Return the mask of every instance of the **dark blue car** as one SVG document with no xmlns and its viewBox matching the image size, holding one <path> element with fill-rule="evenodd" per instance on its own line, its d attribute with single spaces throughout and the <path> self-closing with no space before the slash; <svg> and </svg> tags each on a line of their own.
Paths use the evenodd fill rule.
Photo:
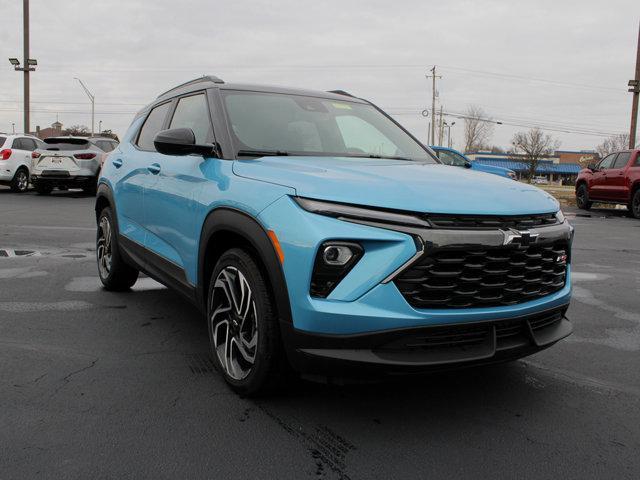
<svg viewBox="0 0 640 480">
<path fill-rule="evenodd" d="M 441 162 L 447 165 L 468 168 L 474 170 L 493 174 L 509 178 L 516 180 L 516 175 L 514 171 L 509 169 L 495 166 L 481 164 L 481 163 L 471 161 L 461 153 L 451 148 L 436 146 L 431 146 L 431 149 L 435 151 Z"/>
</svg>

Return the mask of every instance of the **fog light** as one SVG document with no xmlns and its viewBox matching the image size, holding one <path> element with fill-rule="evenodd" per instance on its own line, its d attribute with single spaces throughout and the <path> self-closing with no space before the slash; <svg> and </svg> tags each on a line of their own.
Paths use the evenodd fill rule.
<svg viewBox="0 0 640 480">
<path fill-rule="evenodd" d="M 334 241 L 328 241 L 321 245 L 317 253 L 311 280 L 310 293 L 312 297 L 326 298 L 331 292 L 349 272 L 363 255 L 364 251 L 361 245 L 354 242 Z"/>
<path fill-rule="evenodd" d="M 346 264 L 350 261 L 354 254 L 352 250 L 348 246 L 342 245 L 330 245 L 323 248 L 323 259 L 326 264 L 330 265 L 341 266 Z"/>
</svg>

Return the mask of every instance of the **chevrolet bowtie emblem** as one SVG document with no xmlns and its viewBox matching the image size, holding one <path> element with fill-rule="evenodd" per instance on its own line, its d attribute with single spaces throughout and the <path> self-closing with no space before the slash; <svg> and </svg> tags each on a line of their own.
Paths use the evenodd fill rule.
<svg viewBox="0 0 640 480">
<path fill-rule="evenodd" d="M 538 238 L 539 234 L 537 233 L 532 233 L 529 231 L 520 231 L 511 229 L 507 231 L 503 230 L 504 238 L 503 245 L 507 245 L 514 244 L 525 247 L 530 245 L 536 242 Z"/>
</svg>

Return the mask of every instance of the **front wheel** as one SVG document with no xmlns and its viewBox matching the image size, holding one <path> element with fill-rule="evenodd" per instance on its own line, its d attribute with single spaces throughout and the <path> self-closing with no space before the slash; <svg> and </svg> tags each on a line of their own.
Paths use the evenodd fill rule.
<svg viewBox="0 0 640 480">
<path fill-rule="evenodd" d="M 590 201 L 587 187 L 585 184 L 581 184 L 578 188 L 576 192 L 576 202 L 579 209 L 589 210 L 591 207 L 593 202 Z"/>
<path fill-rule="evenodd" d="M 136 283 L 139 273 L 137 270 L 125 263 L 120 254 L 119 247 L 116 236 L 112 211 L 109 207 L 105 207 L 100 213 L 98 221 L 96 248 L 98 271 L 100 279 L 106 290 L 115 291 L 125 291 Z"/>
<path fill-rule="evenodd" d="M 210 342 L 215 364 L 233 390 L 242 395 L 256 395 L 273 389 L 279 385 L 284 371 L 284 365 L 276 311 L 267 281 L 254 260 L 245 250 L 235 248 L 227 251 L 219 259 L 212 273 L 208 295 L 208 326 Z"/>
<path fill-rule="evenodd" d="M 634 218 L 639 219 L 640 219 L 640 188 L 637 188 L 633 195 L 631 202 L 628 207 L 630 212 Z"/>
<path fill-rule="evenodd" d="M 29 175 L 27 170 L 21 167 L 16 173 L 11 183 L 11 190 L 18 193 L 25 193 L 28 189 L 29 179 Z"/>
</svg>

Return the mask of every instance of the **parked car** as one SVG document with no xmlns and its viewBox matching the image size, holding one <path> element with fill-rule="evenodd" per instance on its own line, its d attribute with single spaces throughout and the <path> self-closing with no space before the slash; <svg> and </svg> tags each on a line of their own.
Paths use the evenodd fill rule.
<svg viewBox="0 0 640 480">
<path fill-rule="evenodd" d="M 570 334 L 573 328 L 564 315 L 569 305 L 572 230 L 552 196 L 528 184 L 516 187 L 506 178 L 443 166 L 410 133 L 372 103 L 346 94 L 230 84 L 209 75 L 168 90 L 138 113 L 123 139 L 104 164 L 96 201 L 98 274 L 106 290 L 124 290 L 134 285 L 141 271 L 180 292 L 206 315 L 214 363 L 232 388 L 246 396 L 277 386 L 288 369 L 318 375 L 354 376 L 413 373 L 439 368 L 507 361 L 544 349 Z"/>
<path fill-rule="evenodd" d="M 45 147 L 34 151 L 32 155 L 32 162 L 31 181 L 38 194 L 49 194 L 55 187 L 66 188 L 78 187 L 90 194 L 95 194 L 102 157 L 106 152 L 97 146 L 94 139 L 90 139 L 83 137 L 61 136 L 44 139 Z"/>
<path fill-rule="evenodd" d="M 626 150 L 607 155 L 598 163 L 580 171 L 576 183 L 576 201 L 579 208 L 587 210 L 596 202 L 628 205 L 629 212 L 636 218 L 640 218 L 640 150 Z"/>
<path fill-rule="evenodd" d="M 535 184 L 548 184 L 548 179 L 544 176 L 534 176 L 532 180 L 532 183 Z"/>
<path fill-rule="evenodd" d="M 0 134 L 0 185 L 5 185 L 10 186 L 13 191 L 20 193 L 26 192 L 28 190 L 30 174 L 32 152 L 38 148 L 42 148 L 44 144 L 40 139 L 29 135 Z"/>
<path fill-rule="evenodd" d="M 435 152 L 440 161 L 446 165 L 454 166 L 464 168 L 468 168 L 474 170 L 510 178 L 516 181 L 517 177 L 516 174 L 513 170 L 501 167 L 488 165 L 469 160 L 466 156 L 456 150 L 450 148 L 437 146 L 431 146 L 430 148 Z"/>
</svg>

